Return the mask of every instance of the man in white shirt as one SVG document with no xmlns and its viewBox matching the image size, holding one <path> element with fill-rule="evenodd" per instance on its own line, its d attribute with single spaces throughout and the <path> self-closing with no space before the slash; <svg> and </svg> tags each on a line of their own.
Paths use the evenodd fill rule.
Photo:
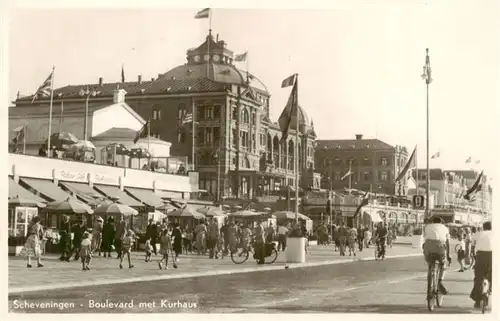
<svg viewBox="0 0 500 321">
<path fill-rule="evenodd" d="M 489 282 L 491 291 L 492 279 L 492 237 L 493 237 L 491 228 L 492 228 L 491 222 L 488 221 L 483 224 L 483 231 L 476 233 L 472 240 L 472 248 L 475 253 L 476 257 L 474 276 L 474 286 L 469 297 L 476 302 L 474 308 L 480 308 L 482 296 L 481 289 L 483 278 L 486 276 Z"/>
<path fill-rule="evenodd" d="M 423 235 L 425 240 L 423 246 L 425 261 L 430 264 L 438 260 L 440 268 L 439 282 L 438 286 L 440 291 L 445 296 L 448 292 L 443 284 L 443 280 L 445 271 L 445 259 L 447 259 L 449 263 L 451 262 L 449 241 L 450 239 L 449 229 L 444 225 L 442 219 L 438 216 L 431 218 L 430 223 L 425 226 Z M 430 293 L 430 289 L 428 289 L 428 293 Z"/>
<path fill-rule="evenodd" d="M 286 238 L 288 231 L 288 230 L 283 224 L 279 226 L 277 230 L 278 238 L 278 251 L 285 251 L 286 245 Z"/>
</svg>

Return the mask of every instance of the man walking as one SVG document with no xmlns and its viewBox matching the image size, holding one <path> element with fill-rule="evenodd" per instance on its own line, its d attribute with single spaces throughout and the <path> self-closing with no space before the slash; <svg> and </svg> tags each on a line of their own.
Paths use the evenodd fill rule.
<svg viewBox="0 0 500 321">
<path fill-rule="evenodd" d="M 158 236 L 159 234 L 157 226 L 153 219 L 150 219 L 146 231 L 146 239 L 151 239 L 151 244 L 153 248 L 153 252 L 156 256 L 157 254 L 157 246 Z"/>
</svg>

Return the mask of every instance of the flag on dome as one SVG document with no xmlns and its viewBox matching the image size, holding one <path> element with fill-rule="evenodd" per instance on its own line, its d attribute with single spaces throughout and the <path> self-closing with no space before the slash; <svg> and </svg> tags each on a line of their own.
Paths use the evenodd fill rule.
<svg viewBox="0 0 500 321">
<path fill-rule="evenodd" d="M 290 76 L 284 80 L 283 81 L 281 87 L 283 88 L 288 87 L 294 85 L 296 77 L 296 74 Z"/>
<path fill-rule="evenodd" d="M 197 13 L 194 18 L 197 19 L 202 19 L 209 18 L 210 14 L 210 8 L 205 8 Z"/>
<path fill-rule="evenodd" d="M 41 86 L 39 86 L 33 97 L 32 104 L 37 97 L 38 99 L 38 96 L 49 97 L 50 97 L 51 93 L 52 85 L 53 74 L 54 72 L 53 70 L 44 82 L 43 82 Z"/>
<path fill-rule="evenodd" d="M 432 155 L 431 158 L 431 159 L 435 159 L 440 157 L 440 153 L 438 150 L 438 152 Z"/>
<path fill-rule="evenodd" d="M 298 98 L 297 91 L 297 82 L 295 82 L 288 101 L 278 120 L 279 125 L 282 132 L 282 136 L 281 140 L 285 141 L 288 135 L 290 129 L 297 129 L 298 104 L 297 100 Z"/>
<path fill-rule="evenodd" d="M 247 52 L 246 52 L 242 54 L 235 55 L 234 61 L 237 62 L 242 62 L 246 61 L 247 57 Z"/>
<path fill-rule="evenodd" d="M 395 180 L 395 182 L 397 182 L 401 180 L 406 175 L 409 170 L 415 168 L 416 166 L 416 153 L 417 147 L 415 147 L 407 163 L 403 169 L 400 173 Z"/>
<path fill-rule="evenodd" d="M 472 162 L 472 158 L 470 155 L 470 157 L 466 159 L 465 163 L 467 164 Z"/>
</svg>

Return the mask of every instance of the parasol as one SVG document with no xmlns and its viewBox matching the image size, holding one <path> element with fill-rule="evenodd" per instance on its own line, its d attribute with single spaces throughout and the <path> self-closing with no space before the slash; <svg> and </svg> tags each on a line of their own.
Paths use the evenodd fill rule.
<svg viewBox="0 0 500 321">
<path fill-rule="evenodd" d="M 46 204 L 38 202 L 34 200 L 22 197 L 21 198 L 18 194 L 16 197 L 9 198 L 8 203 L 8 205 L 20 206 L 29 207 L 42 207 L 40 208 L 46 207 Z"/>
<path fill-rule="evenodd" d="M 78 142 L 70 146 L 69 149 L 71 151 L 81 151 L 85 152 L 89 151 L 93 151 L 96 149 L 93 143 L 89 141 L 81 140 L 78 141 Z"/>
<path fill-rule="evenodd" d="M 51 149 L 53 145 L 53 147 L 59 150 L 65 150 L 69 148 L 71 144 L 72 145 L 78 142 L 79 140 L 74 134 L 67 132 L 58 132 L 60 133 L 55 133 L 50 136 L 51 145 Z M 48 145 L 48 138 L 43 145 L 46 148 Z"/>
<path fill-rule="evenodd" d="M 259 213 L 254 212 L 246 210 L 241 210 L 243 211 L 239 211 L 232 213 L 229 214 L 230 217 L 239 218 L 247 218 L 259 216 Z"/>
<path fill-rule="evenodd" d="M 226 216 L 226 214 L 224 214 L 223 210 L 218 207 L 207 207 L 209 206 L 201 208 L 200 208 L 196 210 L 197 212 L 202 214 L 208 217 L 219 216 Z"/>
<path fill-rule="evenodd" d="M 125 145 L 117 143 L 113 143 L 106 146 L 106 150 L 107 152 L 112 154 L 116 147 L 116 155 L 129 155 L 130 151 L 129 150 Z"/>
<path fill-rule="evenodd" d="M 151 155 L 149 151 L 147 149 L 143 148 L 135 148 L 131 149 L 129 154 L 131 158 L 147 158 L 151 157 Z"/>
<path fill-rule="evenodd" d="M 92 214 L 93 212 L 91 208 L 86 204 L 70 196 L 66 200 L 62 201 L 57 201 L 48 203 L 46 209 L 55 212 L 60 212 L 78 214 Z"/>
<path fill-rule="evenodd" d="M 134 216 L 138 214 L 138 211 L 129 206 L 128 206 L 124 204 L 120 204 L 115 202 L 111 203 L 107 202 L 104 202 L 96 208 L 94 212 L 97 214 L 118 215 L 122 215 L 127 216 L 134 215 Z"/>
<path fill-rule="evenodd" d="M 291 211 L 277 211 L 279 212 L 274 212 L 272 215 L 276 217 L 276 219 L 281 220 L 285 219 L 294 220 L 296 217 L 295 213 Z M 310 220 L 310 218 L 300 213 L 298 213 L 298 218 L 301 220 Z"/>
<path fill-rule="evenodd" d="M 172 217 L 191 217 L 197 219 L 202 219 L 206 216 L 200 213 L 199 213 L 193 209 L 189 206 L 183 207 L 185 208 L 175 210 L 171 212 L 167 213 L 167 216 Z"/>
</svg>

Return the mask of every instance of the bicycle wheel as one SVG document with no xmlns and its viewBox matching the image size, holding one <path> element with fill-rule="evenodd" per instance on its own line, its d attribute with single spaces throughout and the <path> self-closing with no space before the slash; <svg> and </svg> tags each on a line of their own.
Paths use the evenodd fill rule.
<svg viewBox="0 0 500 321">
<path fill-rule="evenodd" d="M 435 282 L 434 280 L 435 288 L 435 296 L 437 308 L 442 306 L 443 299 L 443 295 L 439 290 L 439 276 L 441 268 L 438 264 L 435 264 Z"/>
<path fill-rule="evenodd" d="M 433 263 L 429 265 L 428 273 L 428 277 L 427 298 L 427 303 L 428 309 L 431 313 L 434 309 L 434 300 L 436 284 L 435 283 L 435 263 Z"/>
<path fill-rule="evenodd" d="M 278 253 L 276 249 L 272 249 L 270 256 L 268 256 L 265 258 L 265 262 L 266 264 L 270 264 L 274 263 L 277 259 L 278 255 Z"/>
<path fill-rule="evenodd" d="M 245 249 L 239 248 L 231 253 L 231 260 L 236 264 L 241 264 L 247 261 L 249 257 L 249 251 Z"/>
</svg>

